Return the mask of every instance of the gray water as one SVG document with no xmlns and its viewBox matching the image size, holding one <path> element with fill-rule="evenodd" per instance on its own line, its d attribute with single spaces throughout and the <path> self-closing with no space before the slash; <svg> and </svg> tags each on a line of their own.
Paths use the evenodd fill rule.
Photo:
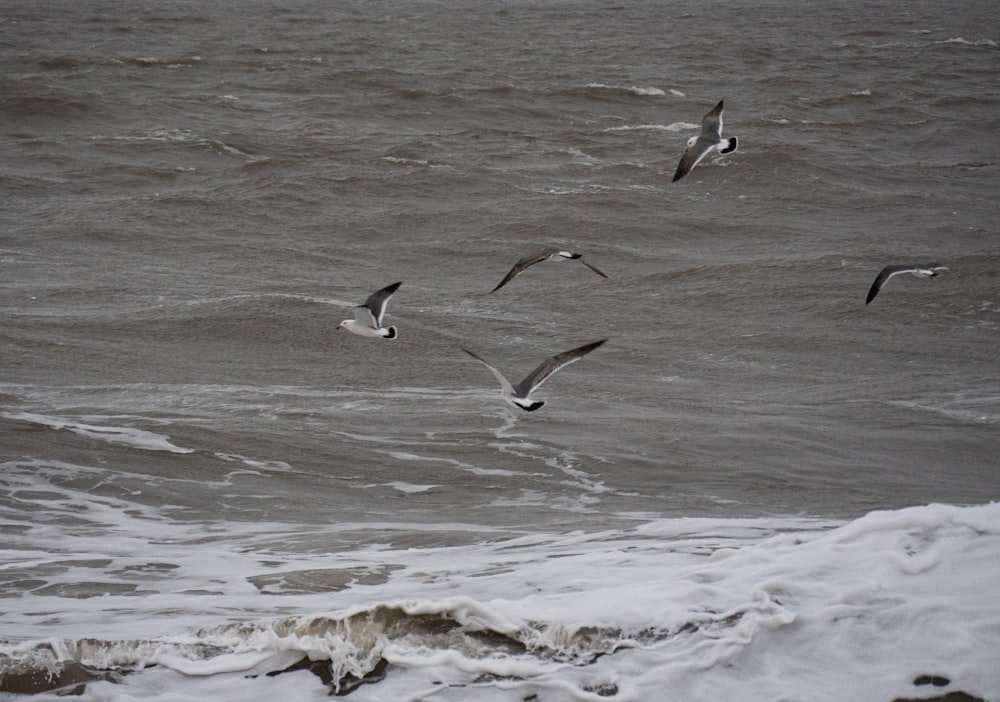
<svg viewBox="0 0 1000 702">
<path fill-rule="evenodd" d="M 979 504 L 1000 498 L 1000 261 L 998 35 L 993 2 L 615 2 L 185 2 L 3 2 L 0 9 L 0 481 L 8 533 L 26 535 L 37 519 L 55 525 L 29 544 L 34 550 L 58 549 L 60 529 L 95 523 L 45 500 L 50 489 L 127 498 L 183 523 L 371 524 L 343 539 L 417 546 L 475 542 L 492 534 L 610 528 L 665 517 L 855 516 L 933 502 Z M 606 336 L 606 345 L 555 376 L 536 394 L 547 406 L 531 415 L 506 406 L 490 373 L 459 350 L 467 346 L 518 380 L 549 355 Z M 726 101 L 724 134 L 740 137 L 737 153 L 706 159 L 677 184 L 670 181 L 687 141 L 720 98 Z M 335 330 L 372 291 L 400 280 L 386 317 L 400 337 L 386 342 Z M 573 262 L 538 264 L 494 294 L 488 294 L 520 255 L 550 242 L 584 254 L 608 280 Z M 934 280 L 895 277 L 869 306 L 864 295 L 883 265 L 928 261 L 950 268 Z M 53 468 L 49 486 L 18 487 L 12 476 L 36 475 Z"/>
</svg>

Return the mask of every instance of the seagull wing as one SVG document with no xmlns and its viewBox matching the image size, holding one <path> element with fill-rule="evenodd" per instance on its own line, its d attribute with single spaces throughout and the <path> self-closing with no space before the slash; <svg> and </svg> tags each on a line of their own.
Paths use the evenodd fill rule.
<svg viewBox="0 0 1000 702">
<path fill-rule="evenodd" d="M 373 329 L 378 329 L 378 324 L 376 319 L 371 310 L 366 305 L 360 305 L 352 308 L 352 312 L 358 324 L 369 327 Z"/>
<path fill-rule="evenodd" d="M 694 143 L 686 151 L 682 157 L 672 181 L 675 182 L 686 175 L 693 168 L 714 148 L 723 140 L 721 136 L 723 121 L 724 100 L 720 100 L 718 104 L 702 118 L 702 132 Z"/>
<path fill-rule="evenodd" d="M 687 148 L 679 163 L 672 181 L 673 183 L 685 176 L 696 165 L 715 147 L 718 142 L 717 138 L 710 138 L 702 134 L 697 139 L 694 144 Z"/>
<path fill-rule="evenodd" d="M 368 297 L 362 308 L 369 310 L 374 323 L 372 326 L 377 329 L 381 327 L 388 300 L 397 291 L 401 284 L 401 281 L 392 284 L 374 293 Z M 360 321 L 359 312 L 355 311 L 355 315 Z"/>
<path fill-rule="evenodd" d="M 550 254 L 547 249 L 541 249 L 525 256 L 518 261 L 514 265 L 502 280 L 491 292 L 495 292 L 521 273 L 530 266 L 540 262 L 546 260 Z"/>
<path fill-rule="evenodd" d="M 464 348 L 459 347 L 463 351 L 474 358 L 485 366 L 496 377 L 500 384 L 504 396 L 512 397 L 514 394 L 514 389 L 510 382 L 495 368 L 486 361 L 474 353 Z"/>
<path fill-rule="evenodd" d="M 866 300 L 866 305 L 870 303 L 891 277 L 898 274 L 912 270 L 911 266 L 890 265 L 883 268 L 878 275 L 872 285 L 868 293 Z"/>
<path fill-rule="evenodd" d="M 578 360 L 605 343 L 608 339 L 603 339 L 558 354 L 544 361 L 514 388 L 517 397 L 527 397 L 534 389 L 538 387 L 551 375 L 565 366 Z"/>
<path fill-rule="evenodd" d="M 708 138 L 713 138 L 717 143 L 721 138 L 723 120 L 722 116 L 724 107 L 723 106 L 724 101 L 720 100 L 716 107 L 704 116 L 702 122 L 702 135 Z"/>
<path fill-rule="evenodd" d="M 581 257 L 579 260 L 584 265 L 599 275 L 605 278 L 609 277 L 604 273 L 595 267 L 587 262 Z"/>
</svg>

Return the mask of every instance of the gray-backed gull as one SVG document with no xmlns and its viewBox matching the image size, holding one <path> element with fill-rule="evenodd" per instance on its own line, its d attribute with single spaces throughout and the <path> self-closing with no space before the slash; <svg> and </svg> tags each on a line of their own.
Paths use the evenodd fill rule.
<svg viewBox="0 0 1000 702">
<path fill-rule="evenodd" d="M 393 339 L 397 337 L 396 326 L 382 327 L 382 322 L 389 298 L 397 291 L 402 282 L 396 282 L 374 293 L 367 298 L 364 304 L 353 308 L 354 319 L 343 320 L 338 326 L 336 330 L 345 329 L 360 336 Z"/>
<path fill-rule="evenodd" d="M 502 373 L 476 354 L 464 348 L 461 349 L 487 367 L 499 381 L 501 386 L 503 399 L 511 405 L 530 412 L 540 409 L 546 402 L 529 399 L 530 393 L 539 386 L 551 375 L 565 366 L 576 361 L 605 343 L 608 339 L 602 339 L 558 354 L 545 360 L 532 372 L 517 384 L 513 384 L 505 378 Z"/>
</svg>

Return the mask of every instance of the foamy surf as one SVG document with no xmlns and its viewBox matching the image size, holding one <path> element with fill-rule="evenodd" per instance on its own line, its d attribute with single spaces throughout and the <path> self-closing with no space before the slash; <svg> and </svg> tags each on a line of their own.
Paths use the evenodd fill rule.
<svg viewBox="0 0 1000 702">
<path fill-rule="evenodd" d="M 628 125 L 607 128 L 602 131 L 609 132 L 648 131 L 656 131 L 677 132 L 698 129 L 700 125 L 688 122 L 675 122 L 666 125 L 660 124 L 650 124 Z"/>
<path fill-rule="evenodd" d="M 90 424 L 71 419 L 25 412 L 0 412 L 0 417 L 45 426 L 55 430 L 66 430 L 78 435 L 97 440 L 153 451 L 164 451 L 181 454 L 194 452 L 194 449 L 177 446 L 170 441 L 168 436 L 133 428 Z"/>
<path fill-rule="evenodd" d="M 168 580 L 152 584 L 146 596 L 105 595 L 100 622 L 69 598 L 28 592 L 18 615 L 5 614 L 3 657 L 5 692 L 28 691 L 26 679 L 36 680 L 34 691 L 77 685 L 84 699 L 207 699 L 211 693 L 244 700 L 321 699 L 350 692 L 355 700 L 622 700 L 691 699 L 894 700 L 930 689 L 995 700 L 1000 694 L 1000 616 L 995 586 L 1000 579 L 1000 504 L 970 507 L 935 505 L 873 513 L 845 525 L 806 519 L 674 519 L 653 521 L 633 529 L 594 533 L 538 534 L 454 547 L 403 549 L 373 547 L 326 555 L 275 554 L 262 560 L 252 550 L 209 541 L 198 555 L 174 549 L 164 560 L 213 559 L 213 551 L 225 551 L 228 565 L 217 585 L 175 590 Z M 188 626 L 204 611 L 202 626 L 176 632 L 175 611 L 185 611 Z M 121 565 L 124 553 L 104 553 L 109 571 Z M 241 614 L 229 622 L 221 613 L 228 609 Z"/>
</svg>

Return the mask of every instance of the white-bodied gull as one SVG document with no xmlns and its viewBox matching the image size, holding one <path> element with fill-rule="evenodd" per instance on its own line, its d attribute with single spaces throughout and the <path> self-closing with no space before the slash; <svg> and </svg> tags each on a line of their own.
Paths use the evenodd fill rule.
<svg viewBox="0 0 1000 702">
<path fill-rule="evenodd" d="M 495 368 L 476 354 L 464 348 L 461 349 L 487 367 L 499 381 L 501 386 L 503 399 L 511 405 L 530 412 L 540 409 L 546 402 L 529 399 L 530 393 L 539 386 L 551 375 L 565 366 L 576 361 L 605 343 L 608 339 L 603 339 L 558 354 L 547 359 L 519 383 L 513 384 L 509 381 Z"/>
<path fill-rule="evenodd" d="M 582 254 L 567 251 L 555 246 L 547 246 L 525 256 L 515 263 L 503 279 L 491 292 L 495 292 L 532 265 L 547 260 L 559 261 L 564 260 L 578 260 L 590 269 L 606 279 L 608 276 L 582 259 Z"/>
<path fill-rule="evenodd" d="M 687 148 L 680 161 L 672 181 L 675 182 L 683 177 L 698 164 L 701 160 L 714 151 L 724 155 L 737 150 L 738 138 L 732 137 L 724 139 L 721 135 L 723 124 L 723 102 L 721 99 L 717 106 L 702 118 L 702 131 L 700 135 L 690 138 L 687 143 Z"/>
<path fill-rule="evenodd" d="M 397 291 L 402 282 L 396 282 L 374 293 L 368 297 L 364 304 L 353 308 L 354 319 L 343 320 L 338 326 L 337 330 L 344 329 L 361 336 L 394 339 L 397 335 L 395 326 L 385 328 L 381 326 L 389 298 Z"/>
<path fill-rule="evenodd" d="M 928 263 L 926 264 L 892 265 L 888 265 L 882 269 L 871 286 L 866 299 L 866 305 L 870 303 L 876 296 L 889 279 L 898 274 L 908 273 L 920 278 L 928 278 L 935 277 L 943 271 L 950 270 L 946 267 L 937 263 Z"/>
</svg>

